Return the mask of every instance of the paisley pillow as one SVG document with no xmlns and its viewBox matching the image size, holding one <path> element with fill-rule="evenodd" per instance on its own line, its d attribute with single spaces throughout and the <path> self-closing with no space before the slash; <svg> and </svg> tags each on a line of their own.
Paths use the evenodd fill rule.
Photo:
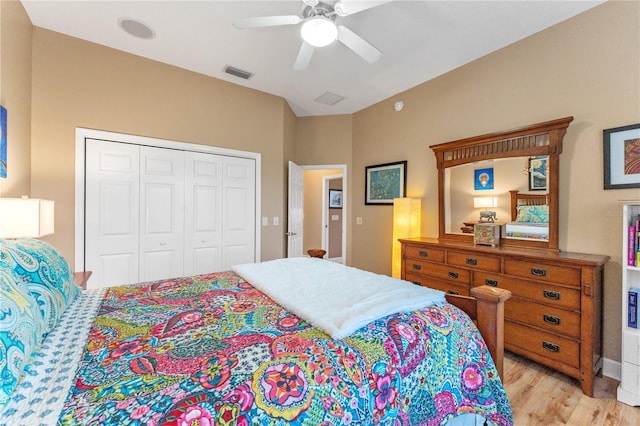
<svg viewBox="0 0 640 426">
<path fill-rule="evenodd" d="M 44 321 L 40 313 L 36 302 L 22 282 L 19 276 L 7 268 L 0 267 L 0 379 L 0 405 L 5 404 L 9 399 L 13 391 L 20 381 L 24 373 L 24 368 L 28 363 L 33 353 L 38 350 L 42 340 Z"/>
<path fill-rule="evenodd" d="M 41 240 L 24 238 L 26 239 L 0 240 L 0 266 L 6 265 L 20 276 L 25 283 L 30 293 L 36 301 L 45 322 L 44 336 L 53 329 L 58 322 L 67 307 L 80 293 L 68 263 L 60 253 L 51 245 Z"/>
<path fill-rule="evenodd" d="M 517 215 L 516 222 L 535 223 L 549 223 L 549 214 L 548 205 L 535 205 L 531 206 L 519 206 L 517 211 Z"/>
</svg>

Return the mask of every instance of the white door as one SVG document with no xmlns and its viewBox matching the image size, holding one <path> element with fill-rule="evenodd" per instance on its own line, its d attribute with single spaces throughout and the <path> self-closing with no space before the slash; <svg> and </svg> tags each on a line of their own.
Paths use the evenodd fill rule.
<svg viewBox="0 0 640 426">
<path fill-rule="evenodd" d="M 141 211 L 140 222 L 140 281 L 148 281 L 183 276 L 184 245 L 184 214 L 185 210 L 184 197 L 184 152 L 152 147 L 140 147 L 141 162 L 140 179 L 140 207 Z"/>
<path fill-rule="evenodd" d="M 86 145 L 85 218 L 85 269 L 93 271 L 92 279 L 87 283 L 89 288 L 95 288 L 133 283 L 138 282 L 139 200 L 139 146 L 87 139 Z"/>
<path fill-rule="evenodd" d="M 185 208 L 185 242 L 184 275 L 190 275 L 203 274 L 222 270 L 222 161 L 223 157 L 218 155 L 190 152 L 185 152 Z"/>
<path fill-rule="evenodd" d="M 255 161 L 251 159 L 234 157 L 223 157 L 223 166 L 222 219 L 223 234 L 222 269 L 227 270 L 236 264 L 249 263 L 255 262 L 256 257 L 255 246 L 256 224 L 255 206 L 256 200 Z"/>
<path fill-rule="evenodd" d="M 289 160 L 288 193 L 288 211 L 287 248 L 287 257 L 303 257 L 303 223 L 304 201 L 304 171 L 302 167 Z"/>
</svg>

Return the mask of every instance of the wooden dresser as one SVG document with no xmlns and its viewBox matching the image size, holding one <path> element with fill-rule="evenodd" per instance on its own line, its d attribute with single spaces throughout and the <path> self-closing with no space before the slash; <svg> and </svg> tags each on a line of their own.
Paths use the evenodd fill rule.
<svg viewBox="0 0 640 426">
<path fill-rule="evenodd" d="M 580 380 L 583 393 L 593 397 L 594 377 L 602 366 L 602 330 L 601 325 L 603 267 L 609 256 L 562 252 L 557 253 L 534 249 L 479 246 L 463 242 L 441 242 L 437 239 L 418 238 L 400 240 L 402 247 L 402 278 L 416 284 L 468 296 L 471 287 L 486 285 L 503 288 L 512 291 L 512 298 L 505 302 L 505 349 L 518 354 Z"/>
</svg>

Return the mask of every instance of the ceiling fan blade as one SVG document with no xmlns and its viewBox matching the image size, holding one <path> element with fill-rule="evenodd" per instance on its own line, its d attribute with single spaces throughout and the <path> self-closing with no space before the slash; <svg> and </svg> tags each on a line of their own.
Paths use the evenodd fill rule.
<svg viewBox="0 0 640 426">
<path fill-rule="evenodd" d="M 349 48 L 366 61 L 370 63 L 376 62 L 383 55 L 380 51 L 362 38 L 347 28 L 339 24 L 338 29 L 338 40 Z"/>
<path fill-rule="evenodd" d="M 245 29 L 265 27 L 288 25 L 294 25 L 299 23 L 303 20 L 299 16 L 293 15 L 284 15 L 282 16 L 249 17 L 243 18 L 238 18 L 233 21 L 234 26 L 239 29 Z"/>
<path fill-rule="evenodd" d="M 294 70 L 299 71 L 304 70 L 308 67 L 314 52 L 315 48 L 311 45 L 303 41 L 294 64 Z"/>
<path fill-rule="evenodd" d="M 341 0 L 336 2 L 334 6 L 334 10 L 336 14 L 343 17 L 385 4 L 394 0 Z"/>
</svg>

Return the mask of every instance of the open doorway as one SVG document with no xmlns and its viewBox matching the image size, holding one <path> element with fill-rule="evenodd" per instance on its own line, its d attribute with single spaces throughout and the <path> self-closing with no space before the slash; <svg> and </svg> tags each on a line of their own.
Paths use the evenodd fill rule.
<svg viewBox="0 0 640 426">
<path fill-rule="evenodd" d="M 289 168 L 290 178 L 289 187 L 288 252 L 288 257 L 307 256 L 307 250 L 321 248 L 327 252 L 325 258 L 342 263 L 346 263 L 346 245 L 347 205 L 347 174 L 346 165 L 310 165 L 300 166 L 290 163 Z M 301 183 L 291 184 L 292 173 L 296 176 L 302 174 L 301 179 L 297 177 L 293 180 Z M 331 201 L 329 190 L 331 190 L 334 197 Z M 339 204 L 335 195 L 339 195 Z"/>
</svg>

